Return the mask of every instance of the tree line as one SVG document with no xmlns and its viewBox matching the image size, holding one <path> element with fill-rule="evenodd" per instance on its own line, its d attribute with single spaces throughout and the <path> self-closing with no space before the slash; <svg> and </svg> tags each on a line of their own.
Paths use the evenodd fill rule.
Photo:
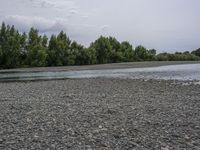
<svg viewBox="0 0 200 150">
<path fill-rule="evenodd" d="M 70 40 L 66 33 L 62 31 L 57 35 L 53 35 L 49 38 L 45 35 L 40 35 L 38 30 L 32 27 L 28 33 L 21 33 L 13 26 L 7 25 L 3 22 L 0 28 L 0 68 L 30 67 L 51 66 L 83 65 L 97 64 L 112 63 L 124 62 L 145 61 L 171 61 L 182 60 L 180 61 L 189 60 L 200 60 L 200 49 L 191 52 L 191 53 L 187 51 L 182 53 L 178 52 L 173 54 L 167 53 L 156 54 L 156 49 L 148 49 L 141 45 L 134 48 L 128 41 L 120 42 L 114 37 L 105 37 L 101 36 L 95 41 L 90 44 L 87 48 L 80 44 L 75 41 Z"/>
</svg>

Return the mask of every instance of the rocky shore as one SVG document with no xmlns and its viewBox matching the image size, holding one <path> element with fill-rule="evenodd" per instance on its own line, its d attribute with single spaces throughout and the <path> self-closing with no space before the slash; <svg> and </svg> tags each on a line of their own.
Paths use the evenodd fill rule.
<svg viewBox="0 0 200 150">
<path fill-rule="evenodd" d="M 184 85 L 177 81 L 136 80 L 126 79 L 96 78 L 98 79 L 75 79 L 28 82 L 18 82 L 0 83 L 0 149 L 91 149 L 117 149 L 154 150 L 200 150 L 200 85 Z"/>
</svg>

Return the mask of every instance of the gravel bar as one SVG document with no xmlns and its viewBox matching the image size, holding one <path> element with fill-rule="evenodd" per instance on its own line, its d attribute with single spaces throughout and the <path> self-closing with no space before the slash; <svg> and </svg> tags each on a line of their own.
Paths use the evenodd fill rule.
<svg viewBox="0 0 200 150">
<path fill-rule="evenodd" d="M 114 149 L 119 150 L 126 150 L 130 149 L 137 150 L 200 150 L 200 85 L 188 84 L 190 85 L 183 84 L 179 81 L 151 80 L 146 81 L 142 80 L 128 79 L 95 78 L 93 79 L 69 79 L 63 80 L 16 82 L 0 83 L 0 149 L 12 149 L 12 150 L 25 149 L 32 150 L 37 149 L 80 149 L 91 150 L 95 149 L 106 150 Z"/>
</svg>

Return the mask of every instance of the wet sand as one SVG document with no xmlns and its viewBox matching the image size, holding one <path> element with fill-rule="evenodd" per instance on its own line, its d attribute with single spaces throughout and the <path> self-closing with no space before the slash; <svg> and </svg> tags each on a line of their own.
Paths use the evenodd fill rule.
<svg viewBox="0 0 200 150">
<path fill-rule="evenodd" d="M 27 82 L 18 82 L 0 83 L 0 149 L 121 149 L 150 150 L 200 150 L 200 85 L 183 85 L 181 81 L 147 80 L 149 81 L 129 79 L 95 78 L 97 79 L 74 79 Z"/>
</svg>

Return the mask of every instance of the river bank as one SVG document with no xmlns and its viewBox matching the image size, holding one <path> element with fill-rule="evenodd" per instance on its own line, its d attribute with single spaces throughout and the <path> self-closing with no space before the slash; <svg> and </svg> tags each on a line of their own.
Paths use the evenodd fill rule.
<svg viewBox="0 0 200 150">
<path fill-rule="evenodd" d="M 199 149 L 200 147 L 200 108 L 200 85 L 184 85 L 179 81 L 151 80 L 145 81 L 141 79 L 124 79 L 102 78 L 94 79 L 75 79 L 27 82 L 18 82 L 0 83 L 0 149 L 7 149 L 11 148 L 16 149 L 75 149 L 117 149 L 158 150 Z"/>
<path fill-rule="evenodd" d="M 74 66 L 70 66 L 52 67 L 44 67 L 26 68 L 8 69 L 6 69 L 0 70 L 0 73 L 11 72 L 45 72 L 60 71 L 64 71 L 81 70 L 96 70 L 113 69 L 117 69 L 134 68 L 139 68 L 152 67 L 156 67 L 170 65 L 188 64 L 200 64 L 200 61 L 147 61 L 143 62 L 138 62 L 120 63 L 106 64 L 92 65 Z"/>
</svg>

